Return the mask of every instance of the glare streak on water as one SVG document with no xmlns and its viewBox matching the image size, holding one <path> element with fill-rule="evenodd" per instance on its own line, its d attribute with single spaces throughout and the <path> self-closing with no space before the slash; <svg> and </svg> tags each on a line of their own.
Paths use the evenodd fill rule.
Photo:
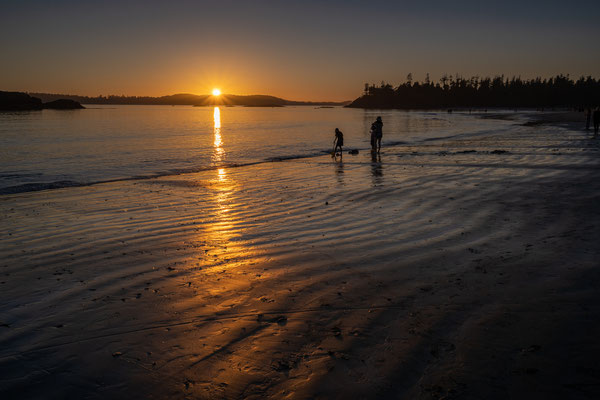
<svg viewBox="0 0 600 400">
<path fill-rule="evenodd" d="M 331 150 L 334 128 L 340 128 L 344 132 L 346 148 L 369 149 L 369 125 L 380 114 L 384 122 L 383 144 L 410 143 L 435 138 L 483 133 L 511 125 L 504 121 L 480 119 L 464 113 L 361 110 L 357 109 L 300 107 L 271 108 L 162 106 L 107 106 L 89 105 L 88 109 L 68 111 L 47 110 L 30 112 L 0 113 L 0 194 L 5 188 L 20 187 L 22 191 L 36 190 L 52 184 L 56 187 L 62 187 L 143 176 L 162 175 L 257 162 L 322 154 Z"/>
</svg>

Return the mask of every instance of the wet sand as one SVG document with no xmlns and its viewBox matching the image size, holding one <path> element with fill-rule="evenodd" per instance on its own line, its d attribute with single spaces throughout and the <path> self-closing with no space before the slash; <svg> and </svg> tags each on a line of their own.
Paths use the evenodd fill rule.
<svg viewBox="0 0 600 400">
<path fill-rule="evenodd" d="M 345 154 L 341 162 L 328 156 L 268 163 L 175 176 L 0 196 L 0 393 L 3 398 L 375 398 L 459 399 L 554 398 L 586 399 L 600 396 L 599 342 L 600 322 L 600 209 L 600 146 L 587 132 L 553 126 L 516 126 L 510 135 L 429 141 L 422 145 L 386 147 L 379 159 L 364 151 L 356 156 Z"/>
</svg>

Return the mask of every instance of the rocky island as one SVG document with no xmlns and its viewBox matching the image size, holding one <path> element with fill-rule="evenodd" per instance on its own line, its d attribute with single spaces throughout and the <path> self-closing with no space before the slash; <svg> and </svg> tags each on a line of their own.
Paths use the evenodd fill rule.
<svg viewBox="0 0 600 400">
<path fill-rule="evenodd" d="M 26 93 L 18 92 L 10 92 L 0 91 L 0 111 L 26 111 L 48 109 L 82 109 L 86 108 L 76 101 L 67 99 L 59 99 L 51 102 L 43 103 L 41 99 L 31 96 Z"/>
</svg>

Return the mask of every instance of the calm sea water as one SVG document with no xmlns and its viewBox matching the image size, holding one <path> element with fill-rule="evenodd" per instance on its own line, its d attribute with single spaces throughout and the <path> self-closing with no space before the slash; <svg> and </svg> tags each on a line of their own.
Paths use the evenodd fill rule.
<svg viewBox="0 0 600 400">
<path fill-rule="evenodd" d="M 499 130 L 509 125 L 501 121 L 481 119 L 464 113 L 430 112 L 380 111 L 339 108 L 290 107 L 271 108 L 164 106 L 102 106 L 90 105 L 88 109 L 67 111 L 49 110 L 30 112 L 0 113 L 0 194 L 19 192 L 144 176 L 165 175 L 230 165 L 238 165 L 280 158 L 303 157 L 322 154 L 331 150 L 335 127 L 344 131 L 346 149 L 369 149 L 369 126 L 379 114 L 384 120 L 383 145 L 417 142 L 434 138 L 476 134 Z"/>
</svg>

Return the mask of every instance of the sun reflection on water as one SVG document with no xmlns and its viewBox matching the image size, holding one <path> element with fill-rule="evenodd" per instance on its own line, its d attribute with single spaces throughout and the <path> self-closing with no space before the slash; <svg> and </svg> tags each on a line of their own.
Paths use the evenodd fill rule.
<svg viewBox="0 0 600 400">
<path fill-rule="evenodd" d="M 235 187 L 235 183 L 228 177 L 227 168 L 219 167 L 224 159 L 225 153 L 221 131 L 221 116 L 219 107 L 214 107 L 213 117 L 214 121 L 213 135 L 214 133 L 213 150 L 213 163 L 217 166 L 215 183 L 212 188 L 213 198 L 216 204 L 215 208 L 217 220 L 215 224 L 209 229 L 215 237 L 220 241 L 225 242 L 229 240 L 233 237 L 233 226 L 230 215 L 231 207 L 230 205 L 232 193 Z"/>
<path fill-rule="evenodd" d="M 224 155 L 223 142 L 221 132 L 221 125 L 220 108 L 215 106 L 213 115 L 214 123 L 213 134 L 214 132 L 214 144 L 213 163 L 218 164 L 223 161 Z"/>
<path fill-rule="evenodd" d="M 215 196 L 220 208 L 222 208 L 222 204 L 225 199 L 225 194 L 231 191 L 232 187 L 233 187 L 227 176 L 227 169 L 219 166 L 223 160 L 225 153 L 223 146 L 223 141 L 221 133 L 221 126 L 220 107 L 214 107 L 213 120 L 214 118 L 214 127 L 213 131 L 214 135 L 213 154 L 213 161 L 217 167 L 217 182 L 220 184 L 215 187 Z"/>
</svg>

